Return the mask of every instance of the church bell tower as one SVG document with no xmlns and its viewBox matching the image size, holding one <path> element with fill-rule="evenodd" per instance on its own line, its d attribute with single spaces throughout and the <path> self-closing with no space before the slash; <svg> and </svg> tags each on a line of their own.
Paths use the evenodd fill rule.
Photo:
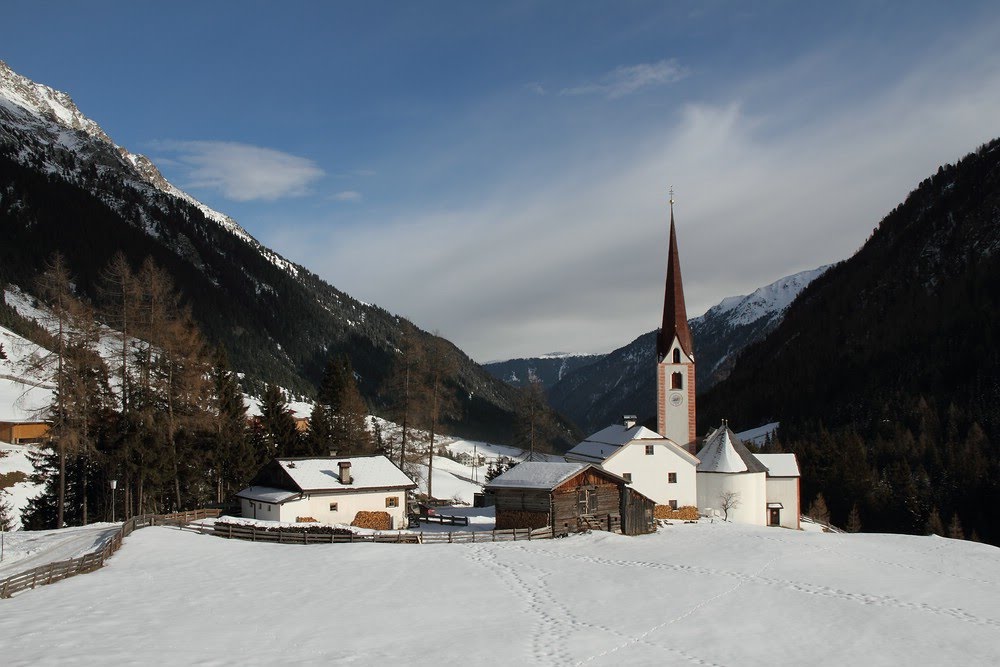
<svg viewBox="0 0 1000 667">
<path fill-rule="evenodd" d="M 692 337 L 687 320 L 673 212 L 673 193 L 671 189 L 669 245 L 663 316 L 662 324 L 657 339 L 657 431 L 694 454 L 696 447 L 695 363 Z"/>
</svg>

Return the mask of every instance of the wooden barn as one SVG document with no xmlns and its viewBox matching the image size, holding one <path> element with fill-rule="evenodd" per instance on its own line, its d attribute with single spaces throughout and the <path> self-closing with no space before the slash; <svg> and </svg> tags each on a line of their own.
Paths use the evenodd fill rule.
<svg viewBox="0 0 1000 667">
<path fill-rule="evenodd" d="M 37 420 L 19 420 L 17 421 L 0 421 L 0 441 L 16 444 L 40 443 L 47 440 L 50 427 L 48 422 Z"/>
<path fill-rule="evenodd" d="M 604 530 L 632 535 L 648 533 L 655 530 L 654 501 L 629 487 L 626 479 L 592 464 L 555 462 L 525 462 L 515 466 L 489 483 L 485 488 L 495 497 L 496 529 L 552 527 L 554 534 L 559 535 L 591 529 Z"/>
</svg>

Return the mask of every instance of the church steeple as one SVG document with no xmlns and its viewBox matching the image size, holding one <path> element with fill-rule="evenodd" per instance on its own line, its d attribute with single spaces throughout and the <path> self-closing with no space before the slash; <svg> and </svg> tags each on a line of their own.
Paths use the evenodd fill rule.
<svg viewBox="0 0 1000 667">
<path fill-rule="evenodd" d="M 662 361 L 667 355 L 676 336 L 684 353 L 689 357 L 694 357 L 692 336 L 688 325 L 681 274 L 673 210 L 673 193 L 671 189 L 670 208 L 670 224 L 668 257 L 662 325 L 657 340 L 657 360 Z"/>
<path fill-rule="evenodd" d="M 670 207 L 671 211 L 670 234 L 663 319 L 657 342 L 657 429 L 659 433 L 685 448 L 693 454 L 696 447 L 696 426 L 695 363 L 693 351 L 693 339 L 687 320 L 673 212 L 673 193 L 671 189 Z"/>
</svg>

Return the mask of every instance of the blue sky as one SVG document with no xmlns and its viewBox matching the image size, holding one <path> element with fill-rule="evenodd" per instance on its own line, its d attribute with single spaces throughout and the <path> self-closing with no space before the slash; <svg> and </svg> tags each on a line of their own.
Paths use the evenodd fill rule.
<svg viewBox="0 0 1000 667">
<path fill-rule="evenodd" d="M 257 238 L 346 291 L 441 332 L 479 361 L 554 351 L 607 352 L 659 324 L 665 266 L 667 189 L 673 185 L 689 313 L 698 314 L 725 296 L 745 293 L 784 275 L 845 258 L 858 249 L 872 229 L 921 179 L 1000 133 L 1000 12 L 995 3 L 851 2 L 461 2 L 393 3 L 113 2 L 57 3 L 5 2 L 0 55 L 18 73 L 64 91 L 119 144 L 150 156 L 173 183 L 236 219 Z"/>
</svg>

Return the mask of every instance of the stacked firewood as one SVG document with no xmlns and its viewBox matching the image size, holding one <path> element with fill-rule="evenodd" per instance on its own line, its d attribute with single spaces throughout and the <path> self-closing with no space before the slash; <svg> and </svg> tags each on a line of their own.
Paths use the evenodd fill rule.
<svg viewBox="0 0 1000 667">
<path fill-rule="evenodd" d="M 358 511 L 350 526 L 378 530 L 387 530 L 391 529 L 391 518 L 388 512 L 381 511 Z"/>
<path fill-rule="evenodd" d="M 675 510 L 668 505 L 656 505 L 654 511 L 654 515 L 656 519 L 678 520 L 698 520 L 699 514 L 697 507 L 693 506 L 687 506 L 681 507 Z"/>
</svg>

